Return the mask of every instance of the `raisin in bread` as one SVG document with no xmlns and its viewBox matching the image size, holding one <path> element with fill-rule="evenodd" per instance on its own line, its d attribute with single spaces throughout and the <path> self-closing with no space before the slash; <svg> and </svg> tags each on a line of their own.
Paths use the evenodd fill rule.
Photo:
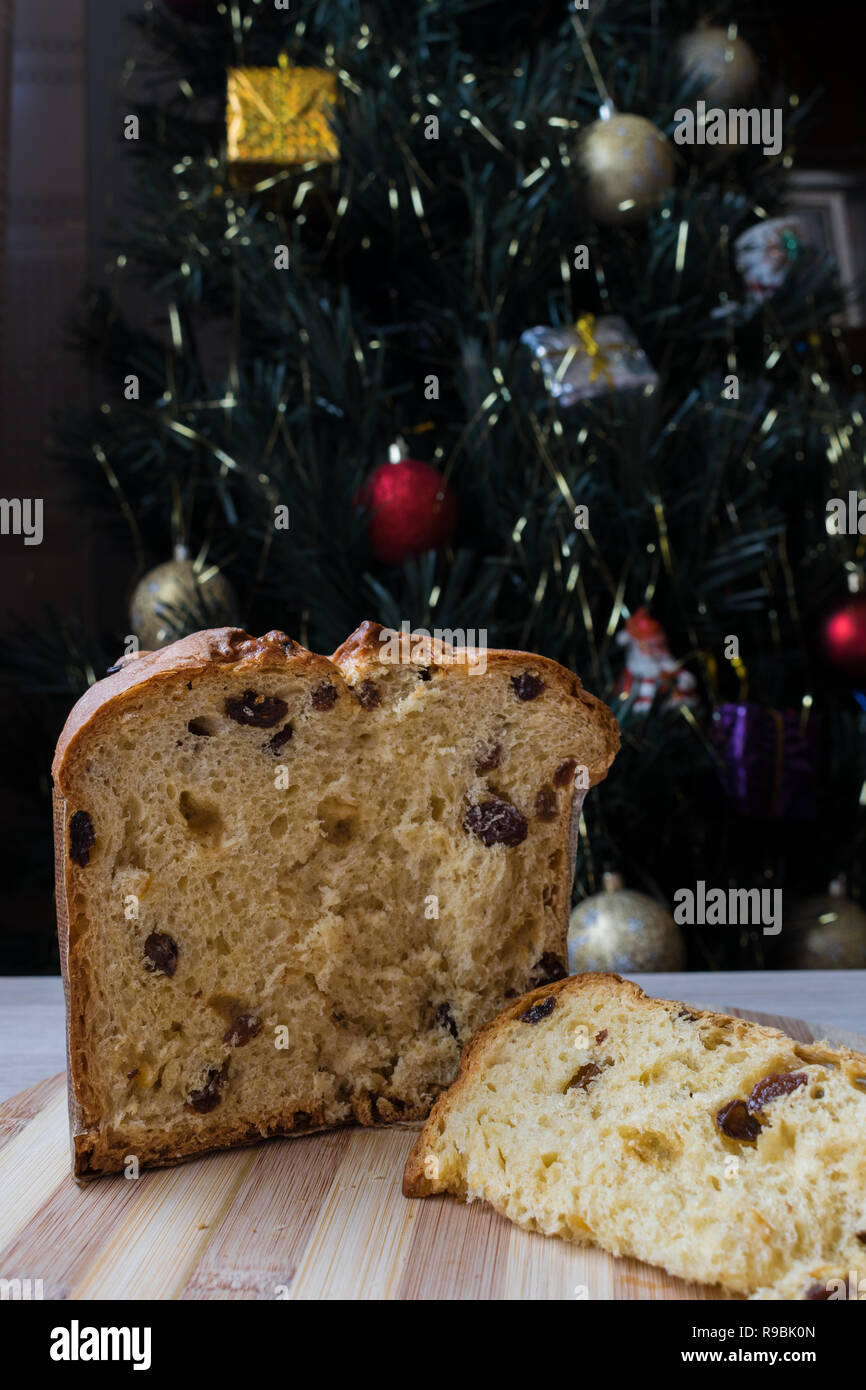
<svg viewBox="0 0 866 1390">
<path fill-rule="evenodd" d="M 843 1048 L 798 1044 L 772 1028 L 647 997 L 635 984 L 611 974 L 583 974 L 535 991 L 509 1006 L 464 1047 L 459 1079 L 436 1103 L 406 1166 L 403 1192 L 412 1198 L 448 1191 L 466 1200 L 484 1199 L 502 1214 L 529 1230 L 600 1245 L 609 1252 L 663 1266 L 672 1274 L 760 1297 L 826 1297 L 827 1280 L 866 1270 L 866 1057 Z"/>
<path fill-rule="evenodd" d="M 68 719 L 55 759 L 58 910 L 67 1004 L 74 1165 L 78 1174 L 117 1170 L 131 1153 L 143 1164 L 169 1163 L 212 1148 L 358 1121 L 365 1124 L 422 1118 L 456 1071 L 460 1044 L 511 995 L 562 974 L 577 814 L 585 785 L 603 778 L 619 743 L 614 717 L 568 671 L 549 660 L 510 652 L 474 652 L 416 639 L 394 651 L 394 634 L 366 623 L 329 660 L 306 650 L 278 631 L 257 640 L 234 628 L 204 632 L 125 664 L 86 693 Z"/>
</svg>

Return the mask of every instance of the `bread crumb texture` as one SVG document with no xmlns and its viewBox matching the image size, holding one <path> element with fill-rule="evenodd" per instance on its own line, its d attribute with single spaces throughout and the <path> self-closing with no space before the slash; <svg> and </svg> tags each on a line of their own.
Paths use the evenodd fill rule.
<svg viewBox="0 0 866 1390">
<path fill-rule="evenodd" d="M 488 653 L 486 673 L 474 675 L 451 649 L 400 663 L 380 661 L 380 628 L 367 623 L 331 660 L 314 656 L 278 632 L 256 640 L 230 629 L 201 634 L 136 661 L 89 692 L 70 718 L 56 755 L 61 951 L 69 994 L 69 1052 L 77 1173 L 117 1170 L 132 1153 L 143 1163 L 166 1163 L 213 1147 L 355 1122 L 369 1124 L 422 1118 L 456 1071 L 460 1046 L 508 997 L 562 976 L 571 871 L 570 836 L 575 767 L 588 767 L 592 782 L 604 775 L 617 746 L 611 714 L 559 665 L 517 653 Z M 539 683 L 528 700 L 518 679 L 528 672 Z"/>
<path fill-rule="evenodd" d="M 827 1282 L 866 1268 L 866 1056 L 822 1043 L 802 1045 L 771 1028 L 646 997 L 636 985 L 612 975 L 586 974 L 534 992 L 507 1008 L 465 1048 L 459 1079 L 437 1102 L 407 1164 L 403 1191 L 410 1197 L 448 1191 L 465 1200 L 482 1199 L 526 1230 L 599 1245 L 609 1252 L 662 1266 L 672 1274 L 760 1298 L 827 1298 Z"/>
</svg>

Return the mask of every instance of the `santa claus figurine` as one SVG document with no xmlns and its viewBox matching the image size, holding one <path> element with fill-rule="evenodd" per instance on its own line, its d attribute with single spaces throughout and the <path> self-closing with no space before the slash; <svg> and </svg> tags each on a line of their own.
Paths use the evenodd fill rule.
<svg viewBox="0 0 866 1390">
<path fill-rule="evenodd" d="M 617 638 L 618 643 L 626 648 L 625 666 L 617 681 L 616 688 L 618 693 L 632 700 L 634 710 L 645 711 L 649 709 L 660 690 L 663 694 L 665 707 L 684 705 L 694 707 L 697 703 L 697 684 L 693 675 L 674 659 L 669 649 L 666 636 L 662 628 L 645 607 L 640 607 L 629 617 Z"/>
</svg>

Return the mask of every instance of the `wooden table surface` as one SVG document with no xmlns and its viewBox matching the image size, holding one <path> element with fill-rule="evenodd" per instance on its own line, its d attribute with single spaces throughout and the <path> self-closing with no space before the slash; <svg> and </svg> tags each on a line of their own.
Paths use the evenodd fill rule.
<svg viewBox="0 0 866 1390">
<path fill-rule="evenodd" d="M 677 999 L 715 1009 L 741 1008 L 809 1020 L 833 1028 L 866 1033 L 866 970 L 853 971 L 703 972 L 668 974 L 636 974 L 633 978 L 650 995 Z M 61 980 L 56 977 L 0 977 L 0 1101 L 64 1069 L 64 1013 Z"/>
</svg>

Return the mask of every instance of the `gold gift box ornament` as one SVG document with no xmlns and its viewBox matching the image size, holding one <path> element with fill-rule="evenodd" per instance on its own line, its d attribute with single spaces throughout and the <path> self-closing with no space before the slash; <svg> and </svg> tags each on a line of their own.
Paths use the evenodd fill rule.
<svg viewBox="0 0 866 1390">
<path fill-rule="evenodd" d="M 278 67 L 245 67 L 229 69 L 227 91 L 227 150 L 229 163 L 239 172 L 256 165 L 261 170 L 312 163 L 331 163 L 339 160 L 339 145 L 328 120 L 337 98 L 337 80 L 335 74 L 316 68 L 293 67 L 282 57 Z"/>
</svg>

